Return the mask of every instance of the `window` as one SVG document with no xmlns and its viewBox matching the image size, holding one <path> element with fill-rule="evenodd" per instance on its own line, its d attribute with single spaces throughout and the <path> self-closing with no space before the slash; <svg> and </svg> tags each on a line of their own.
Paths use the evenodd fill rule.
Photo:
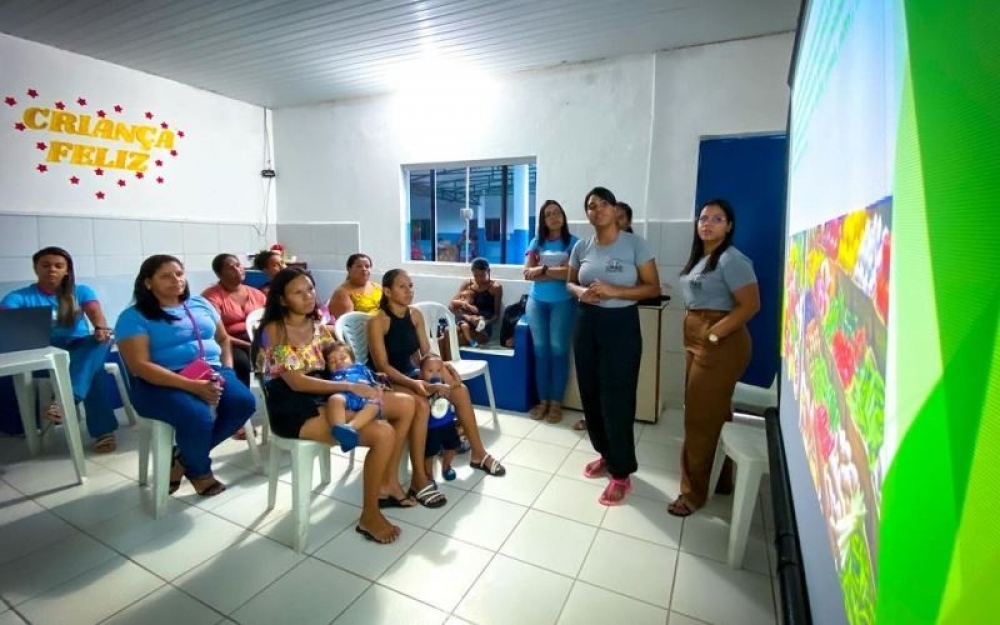
<svg viewBox="0 0 1000 625">
<path fill-rule="evenodd" d="M 465 263 L 478 256 L 486 257 L 492 264 L 521 264 L 529 241 L 534 236 L 537 171 L 534 159 L 513 159 L 503 162 L 443 164 L 437 165 L 406 166 L 408 244 L 403 256 L 413 261 L 454 262 Z"/>
</svg>

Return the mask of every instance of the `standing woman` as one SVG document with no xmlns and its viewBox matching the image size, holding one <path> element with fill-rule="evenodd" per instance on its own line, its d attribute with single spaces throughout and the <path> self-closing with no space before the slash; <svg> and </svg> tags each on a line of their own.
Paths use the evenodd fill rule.
<svg viewBox="0 0 1000 625">
<path fill-rule="evenodd" d="M 238 379 L 249 387 L 252 368 L 250 356 L 250 342 L 246 327 L 246 318 L 249 313 L 264 307 L 265 295 L 257 289 L 243 284 L 244 270 L 238 257 L 232 254 L 224 253 L 216 256 L 211 263 L 213 271 L 219 279 L 217 284 L 208 287 L 201 295 L 212 304 L 220 314 L 223 324 L 230 339 L 233 355 L 233 366 Z"/>
<path fill-rule="evenodd" d="M 248 388 L 238 381 L 232 368 L 232 354 L 228 335 L 215 308 L 201 296 L 191 296 L 183 265 L 177 258 L 167 255 L 153 255 L 143 262 L 134 283 L 134 304 L 119 315 L 115 330 L 121 353 L 133 378 L 132 397 L 138 412 L 145 417 L 165 422 L 174 428 L 177 442 L 170 478 L 170 493 L 176 491 L 185 475 L 200 496 L 210 497 L 220 494 L 227 487 L 215 478 L 211 470 L 210 451 L 246 423 L 255 410 L 255 401 Z"/>
<path fill-rule="evenodd" d="M 35 253 L 32 258 L 37 283 L 8 293 L 0 303 L 0 308 L 50 307 L 52 311 L 51 345 L 69 351 L 71 381 L 75 401 L 82 401 L 85 408 L 88 432 L 95 442 L 93 448 L 96 453 L 109 453 L 116 449 L 115 433 L 118 423 L 100 382 L 104 375 L 104 364 L 109 351 L 112 331 L 108 326 L 95 292 L 90 287 L 76 283 L 72 257 L 66 250 L 56 247 L 47 247 Z M 57 405 L 52 404 L 45 417 L 54 422 L 61 422 L 61 414 Z M 92 334 L 87 323 L 88 319 L 94 328 Z"/>
<path fill-rule="evenodd" d="M 532 283 L 526 308 L 534 349 L 536 383 L 540 401 L 529 413 L 532 419 L 558 423 L 562 418 L 562 404 L 568 377 L 568 358 L 570 342 L 576 314 L 576 303 L 566 288 L 566 281 L 569 274 L 569 254 L 579 239 L 570 234 L 564 210 L 558 202 L 548 199 L 540 208 L 536 237 L 529 243 L 524 270 L 524 278 Z"/>
<path fill-rule="evenodd" d="M 732 398 L 736 384 L 749 364 L 751 353 L 751 338 L 745 324 L 760 310 L 760 298 L 757 280 L 750 260 L 732 245 L 735 228 L 734 212 L 727 200 L 717 199 L 706 203 L 700 212 L 693 239 L 691 254 L 681 274 L 681 287 L 687 311 L 684 323 L 684 340 L 686 360 L 685 439 L 683 448 L 681 494 L 667 509 L 674 516 L 688 516 L 705 503 L 711 470 L 722 425 L 732 419 Z"/>
<path fill-rule="evenodd" d="M 642 237 L 618 229 L 615 195 L 605 187 L 595 187 L 584 197 L 587 216 L 595 231 L 592 237 L 580 241 L 571 251 L 567 289 L 580 301 L 574 348 L 578 384 L 590 440 L 600 457 L 584 466 L 584 476 L 595 479 L 609 473 L 611 479 L 598 501 L 604 505 L 620 505 L 632 489 L 630 475 L 637 470 L 633 424 L 636 408 L 636 394 L 642 347 L 637 301 L 659 296 L 659 278 L 655 260 Z"/>
<path fill-rule="evenodd" d="M 344 282 L 334 290 L 328 303 L 328 311 L 334 318 L 338 318 L 347 313 L 355 311 L 370 314 L 377 313 L 382 296 L 382 288 L 371 280 L 372 259 L 364 253 L 355 253 L 348 257 L 346 264 L 347 276 Z"/>
</svg>

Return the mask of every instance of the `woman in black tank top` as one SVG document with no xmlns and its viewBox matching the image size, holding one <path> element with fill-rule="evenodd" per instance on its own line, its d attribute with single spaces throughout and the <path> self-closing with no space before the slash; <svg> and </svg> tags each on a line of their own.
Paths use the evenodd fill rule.
<svg viewBox="0 0 1000 625">
<path fill-rule="evenodd" d="M 488 341 L 491 334 L 493 321 L 500 316 L 502 309 L 502 285 L 491 279 L 489 262 L 484 258 L 475 258 L 471 264 L 473 278 L 464 282 L 449 305 L 450 311 L 455 315 L 459 330 L 460 344 L 478 348 L 479 343 Z"/>
<path fill-rule="evenodd" d="M 387 374 L 395 390 L 409 393 L 417 399 L 418 415 L 411 430 L 410 449 L 413 470 L 412 493 L 424 506 L 435 507 L 443 504 L 444 496 L 438 492 L 424 471 L 424 452 L 430 408 L 428 397 L 433 389 L 444 396 L 454 405 L 459 422 L 463 427 L 471 445 L 470 466 L 494 476 L 503 476 L 506 471 L 500 463 L 486 452 L 482 442 L 468 390 L 452 367 L 446 365 L 444 385 L 432 385 L 410 376 L 419 361 L 414 359 L 431 352 L 423 318 L 419 311 L 411 307 L 414 297 L 413 284 L 408 274 L 400 269 L 392 269 L 385 273 L 382 280 L 383 296 L 379 311 L 368 323 L 369 350 L 374 370 Z"/>
</svg>

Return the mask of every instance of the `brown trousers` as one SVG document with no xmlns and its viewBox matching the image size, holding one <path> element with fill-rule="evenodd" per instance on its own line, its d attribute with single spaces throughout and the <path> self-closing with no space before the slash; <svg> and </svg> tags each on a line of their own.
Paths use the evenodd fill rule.
<svg viewBox="0 0 1000 625">
<path fill-rule="evenodd" d="M 684 340 L 686 360 L 685 419 L 685 439 L 683 448 L 681 494 L 694 507 L 702 507 L 707 500 L 710 475 L 721 430 L 725 422 L 732 420 L 732 399 L 736 384 L 748 366 L 751 354 L 751 338 L 745 326 L 725 337 L 715 346 L 707 340 L 709 328 L 727 314 L 721 311 L 690 310 L 684 318 Z"/>
</svg>

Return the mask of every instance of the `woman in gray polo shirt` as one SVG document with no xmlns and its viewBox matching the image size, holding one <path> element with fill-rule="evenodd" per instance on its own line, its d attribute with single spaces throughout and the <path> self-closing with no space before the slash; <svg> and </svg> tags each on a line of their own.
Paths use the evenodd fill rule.
<svg viewBox="0 0 1000 625">
<path fill-rule="evenodd" d="M 757 281 L 751 261 L 731 244 L 736 226 L 733 210 L 726 200 L 716 199 L 706 203 L 701 210 L 695 230 L 690 258 L 681 273 L 681 287 L 687 312 L 684 323 L 684 340 L 686 360 L 685 439 L 682 455 L 682 478 L 680 495 L 667 509 L 674 516 L 688 516 L 705 503 L 713 460 L 723 423 L 732 419 L 732 399 L 736 384 L 748 366 L 751 354 L 751 339 L 745 323 L 759 311 L 760 299 Z"/>
<path fill-rule="evenodd" d="M 639 300 L 657 297 L 660 290 L 657 265 L 644 240 L 637 235 L 618 230 L 616 197 L 606 188 L 596 187 L 585 196 L 586 214 L 595 231 L 594 235 L 577 243 L 570 255 L 567 288 L 580 302 L 574 345 L 575 362 L 581 401 L 591 442 L 600 457 L 584 466 L 584 476 L 594 478 L 610 475 L 610 481 L 598 501 L 608 506 L 621 504 L 632 489 L 630 475 L 637 470 L 633 426 L 636 409 L 636 394 L 642 346 L 637 304 Z"/>
</svg>

